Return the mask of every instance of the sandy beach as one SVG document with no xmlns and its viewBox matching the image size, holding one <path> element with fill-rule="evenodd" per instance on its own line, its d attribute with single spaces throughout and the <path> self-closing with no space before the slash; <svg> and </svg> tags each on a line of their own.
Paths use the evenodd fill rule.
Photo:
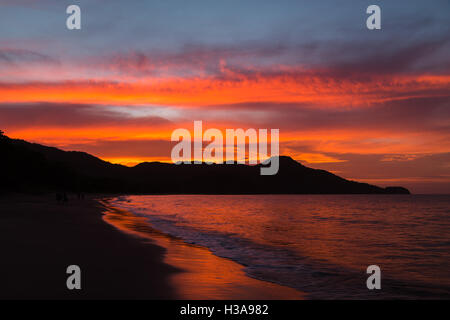
<svg viewBox="0 0 450 320">
<path fill-rule="evenodd" d="M 70 199 L 67 205 L 57 204 L 53 195 L 40 196 L 4 195 L 0 197 L 0 242 L 1 252 L 0 273 L 2 277 L 0 288 L 0 299 L 169 299 L 175 297 L 173 288 L 169 285 L 168 277 L 176 270 L 163 262 L 164 249 L 147 241 L 119 232 L 102 220 L 102 209 L 92 197 L 81 200 Z M 66 286 L 66 267 L 74 264 L 80 266 L 82 274 L 82 289 L 69 291 Z"/>
<path fill-rule="evenodd" d="M 58 204 L 53 195 L 37 196 L 9 195 L 0 197 L 0 238 L 2 257 L 0 265 L 0 273 L 4 275 L 0 289 L 0 299 L 300 299 L 304 296 L 296 290 L 245 276 L 242 266 L 230 260 L 215 256 L 207 249 L 187 244 L 182 241 L 160 233 L 140 218 L 128 212 L 110 206 L 105 197 L 91 196 L 81 201 L 72 196 L 67 204 Z M 82 290 L 68 290 L 66 286 L 66 268 L 70 265 L 79 265 L 82 272 Z"/>
</svg>

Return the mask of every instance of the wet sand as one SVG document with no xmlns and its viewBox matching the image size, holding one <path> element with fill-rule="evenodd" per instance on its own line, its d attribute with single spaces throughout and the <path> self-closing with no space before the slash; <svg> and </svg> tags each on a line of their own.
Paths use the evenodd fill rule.
<svg viewBox="0 0 450 320">
<path fill-rule="evenodd" d="M 228 299 L 232 300 L 249 299 L 265 300 L 290 299 L 304 299 L 305 295 L 297 290 L 287 287 L 249 277 L 245 274 L 243 266 L 230 260 L 216 256 L 209 250 L 203 247 L 186 243 L 182 240 L 163 233 L 155 229 L 142 217 L 138 217 L 127 211 L 111 206 L 108 201 L 104 199 L 105 213 L 104 220 L 122 231 L 139 237 L 146 238 L 165 248 L 164 262 L 182 270 L 182 272 L 172 274 L 170 278 L 171 285 L 176 288 L 177 299 Z"/>
</svg>

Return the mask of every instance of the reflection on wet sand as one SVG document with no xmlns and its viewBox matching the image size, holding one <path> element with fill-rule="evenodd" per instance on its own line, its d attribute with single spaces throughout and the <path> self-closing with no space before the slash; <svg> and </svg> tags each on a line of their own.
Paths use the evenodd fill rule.
<svg viewBox="0 0 450 320">
<path fill-rule="evenodd" d="M 122 231 L 139 237 L 148 239 L 167 250 L 165 257 L 165 262 L 180 269 L 180 272 L 174 274 L 171 280 L 180 299 L 303 299 L 305 295 L 294 289 L 251 278 L 244 273 L 242 266 L 230 260 L 215 256 L 206 248 L 185 243 L 180 239 L 166 235 L 152 228 L 145 218 L 136 216 L 127 211 L 110 206 L 107 201 L 100 201 L 106 208 L 103 219 L 110 224 Z"/>
</svg>

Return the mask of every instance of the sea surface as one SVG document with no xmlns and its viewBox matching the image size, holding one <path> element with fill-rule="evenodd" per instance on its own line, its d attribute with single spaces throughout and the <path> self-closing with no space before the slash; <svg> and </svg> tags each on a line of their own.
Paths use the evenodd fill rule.
<svg viewBox="0 0 450 320">
<path fill-rule="evenodd" d="M 156 229 L 166 234 L 179 238 L 188 243 L 206 247 L 215 255 L 230 259 L 242 265 L 248 276 L 294 288 L 304 292 L 310 299 L 384 299 L 399 298 L 403 299 L 450 298 L 450 195 L 156 195 L 152 196 L 123 196 L 114 199 L 111 204 L 145 218 Z M 366 281 L 369 276 L 366 271 L 369 264 L 381 267 L 381 290 L 367 290 Z"/>
</svg>

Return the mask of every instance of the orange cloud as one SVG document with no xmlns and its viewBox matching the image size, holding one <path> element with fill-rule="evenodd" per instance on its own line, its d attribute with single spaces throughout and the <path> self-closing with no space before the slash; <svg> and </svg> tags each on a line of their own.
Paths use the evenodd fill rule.
<svg viewBox="0 0 450 320">
<path fill-rule="evenodd" d="M 112 82 L 98 81 L 37 82 L 10 84 L 0 84 L 0 103 L 45 101 L 52 102 L 128 105 L 154 104 L 172 106 L 205 106 L 254 102 L 299 103 L 309 103 L 319 107 L 359 107 L 392 100 L 434 96 L 447 96 L 450 89 L 450 76 L 445 75 L 425 76 L 402 75 L 391 78 L 377 77 L 373 79 L 362 81 L 355 79 L 339 79 L 294 71 L 275 75 L 260 73 L 250 75 L 235 74 L 229 78 L 212 77 L 208 78 L 176 78 L 164 79 L 152 78 L 131 82 L 110 81 Z"/>
</svg>

